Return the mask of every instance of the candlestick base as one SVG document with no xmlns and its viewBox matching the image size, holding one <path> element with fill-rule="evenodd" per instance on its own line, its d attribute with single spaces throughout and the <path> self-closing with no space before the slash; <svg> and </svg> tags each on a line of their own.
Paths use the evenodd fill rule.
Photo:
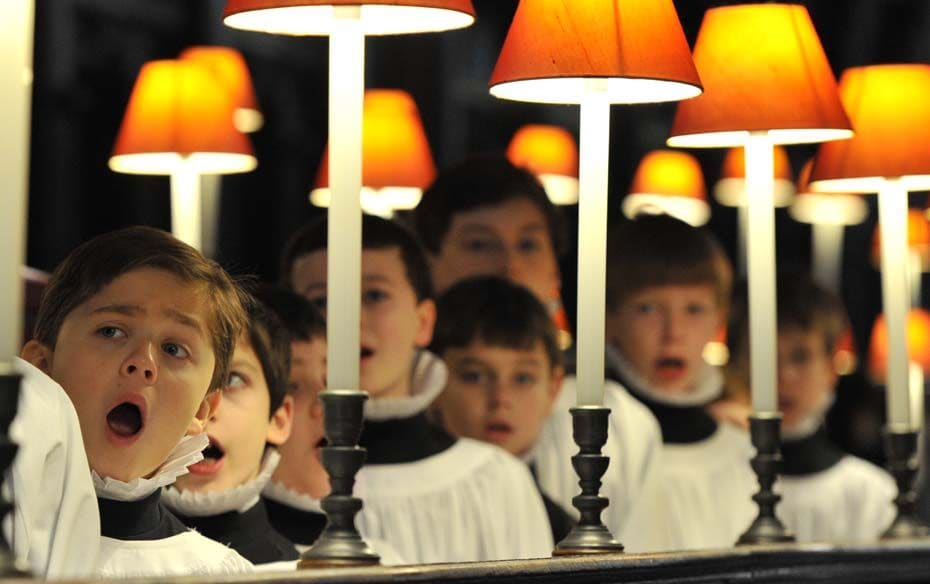
<svg viewBox="0 0 930 584">
<path fill-rule="evenodd" d="M 914 486 L 919 467 L 918 456 L 918 432 L 898 432 L 885 430 L 885 445 L 888 462 L 886 467 L 895 479 L 898 487 L 898 494 L 895 500 L 897 514 L 891 525 L 881 537 L 886 540 L 919 538 L 930 535 L 930 529 L 917 515 L 917 495 Z"/>
<path fill-rule="evenodd" d="M 579 521 L 569 534 L 558 544 L 553 552 L 553 556 L 591 554 L 618 553 L 624 551 L 624 546 L 616 540 L 601 520 L 602 511 L 609 505 L 609 499 L 600 495 L 601 479 L 609 466 L 609 458 L 600 452 L 607 439 L 610 408 L 598 406 L 584 406 L 570 409 L 573 420 L 573 437 L 580 450 L 572 459 L 573 466 L 580 479 L 581 494 L 573 498 L 573 505 L 581 512 Z"/>
<path fill-rule="evenodd" d="M 20 392 L 21 375 L 12 372 L 0 371 L 0 477 L 6 477 L 18 450 L 17 444 L 12 441 L 9 435 L 10 426 L 17 414 Z M 0 578 L 24 577 L 29 575 L 28 571 L 17 561 L 1 530 L 0 533 Z M 0 524 L 4 521 L 6 517 L 15 507 L 0 494 Z M 1 363 L 0 367 L 6 367 Z"/>
<path fill-rule="evenodd" d="M 363 465 L 366 457 L 366 450 L 358 446 L 363 424 L 363 406 L 368 397 L 365 392 L 350 390 L 331 390 L 319 394 L 324 410 L 324 424 L 328 445 L 322 449 L 322 462 L 330 477 L 331 493 L 321 501 L 321 505 L 327 516 L 327 525 L 314 545 L 303 553 L 298 564 L 299 569 L 330 567 L 367 566 L 380 564 L 380 557 L 364 542 L 355 525 L 355 517 L 363 506 L 362 500 L 352 495 L 356 475 Z"/>
<path fill-rule="evenodd" d="M 759 513 L 747 531 L 739 539 L 736 545 L 752 545 L 789 542 L 794 541 L 794 537 L 775 514 L 775 508 L 781 497 L 772 490 L 781 468 L 782 460 L 780 452 L 780 426 L 782 419 L 781 414 L 764 417 L 750 416 L 750 430 L 752 443 L 757 452 L 751 463 L 752 468 L 757 476 L 760 489 L 752 498 L 759 507 Z"/>
</svg>

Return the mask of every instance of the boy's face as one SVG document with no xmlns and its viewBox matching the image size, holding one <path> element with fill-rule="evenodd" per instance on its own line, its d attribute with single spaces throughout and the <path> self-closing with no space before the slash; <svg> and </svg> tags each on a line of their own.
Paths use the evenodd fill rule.
<svg viewBox="0 0 930 584">
<path fill-rule="evenodd" d="M 363 249 L 362 258 L 361 341 L 360 386 L 374 398 L 403 396 L 409 394 L 410 373 L 416 349 L 427 345 L 431 339 L 435 315 L 435 305 L 431 300 L 417 301 L 415 292 L 407 277 L 399 248 Z M 295 262 L 292 277 L 297 292 L 319 306 L 325 307 L 327 276 L 327 256 L 325 252 L 315 252 L 301 257 Z"/>
<path fill-rule="evenodd" d="M 326 369 L 326 343 L 324 338 L 316 338 L 311 341 L 296 341 L 291 344 L 292 358 L 289 382 L 294 402 L 294 421 L 290 437 L 279 449 L 281 461 L 274 475 L 275 480 L 296 491 L 320 499 L 329 493 L 328 476 L 321 463 L 321 448 L 324 442 L 323 410 L 318 396 L 325 389 Z"/>
<path fill-rule="evenodd" d="M 704 364 L 702 353 L 705 345 L 713 339 L 723 317 L 712 288 L 705 285 L 664 285 L 645 288 L 631 295 L 614 310 L 607 313 L 607 341 L 615 346 L 653 389 L 669 392 L 687 392 L 693 389 L 697 376 Z"/>
<path fill-rule="evenodd" d="M 560 285 L 559 271 L 548 223 L 539 208 L 527 198 L 515 198 L 494 206 L 481 207 L 454 215 L 437 255 L 429 255 L 435 289 L 440 293 L 462 280 L 478 276 L 499 276 L 530 289 L 545 306 L 549 306 Z"/>
<path fill-rule="evenodd" d="M 210 335 L 208 299 L 198 288 L 163 270 L 144 268 L 122 274 L 66 316 L 53 349 L 31 340 L 23 350 L 24 358 L 41 368 L 66 390 L 76 409 L 90 465 L 101 475 L 125 481 L 150 475 L 161 465 L 183 436 L 200 432 L 218 393 L 206 396 L 215 365 L 215 357 Z"/>
<path fill-rule="evenodd" d="M 445 425 L 454 434 L 493 443 L 518 456 L 525 454 L 532 448 L 559 392 L 563 375 L 560 368 L 553 369 L 541 341 L 531 350 L 519 350 L 486 344 L 480 341 L 476 341 L 466 348 L 449 349 L 443 356 L 449 368 L 448 384 L 436 404 Z"/>
<path fill-rule="evenodd" d="M 255 477 L 259 472 L 266 444 L 279 445 L 286 441 L 290 431 L 292 416 L 292 398 L 287 395 L 281 406 L 269 419 L 270 394 L 260 361 L 246 336 L 242 335 L 238 341 L 233 355 L 228 382 L 222 393 L 222 399 L 209 418 L 206 428 L 211 444 L 204 452 L 204 460 L 189 467 L 190 473 L 179 478 L 177 484 L 178 489 L 208 492 L 222 491 L 241 485 Z"/>
<path fill-rule="evenodd" d="M 837 378 L 832 359 L 827 352 L 823 333 L 818 330 L 806 330 L 793 326 L 779 330 L 777 341 L 778 369 L 778 388 L 779 408 L 783 415 L 783 426 L 788 430 L 807 416 L 816 413 L 829 395 L 833 393 Z"/>
</svg>

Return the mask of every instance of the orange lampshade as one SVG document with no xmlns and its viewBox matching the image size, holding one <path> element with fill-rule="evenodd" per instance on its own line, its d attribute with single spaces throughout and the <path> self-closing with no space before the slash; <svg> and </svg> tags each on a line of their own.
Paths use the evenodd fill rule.
<svg viewBox="0 0 930 584">
<path fill-rule="evenodd" d="M 833 359 L 836 372 L 840 375 L 848 375 L 854 372 L 858 365 L 858 357 L 855 345 L 852 329 L 847 326 L 839 337 Z"/>
<path fill-rule="evenodd" d="M 365 92 L 363 118 L 363 152 L 362 203 L 367 212 L 387 215 L 389 210 L 414 208 L 418 203 L 422 192 L 435 178 L 436 169 L 415 101 L 407 92 L 401 90 L 373 89 Z M 320 206 L 329 206 L 329 152 L 327 147 L 317 173 L 316 187 L 311 193 L 311 201 Z"/>
<path fill-rule="evenodd" d="M 185 49 L 181 54 L 179 58 L 199 61 L 207 65 L 227 89 L 234 107 L 234 124 L 237 129 L 245 133 L 257 131 L 263 124 L 263 117 L 259 109 L 250 73 L 242 54 L 235 49 L 229 47 L 213 46 L 196 46 Z"/>
<path fill-rule="evenodd" d="M 679 104 L 668 144 L 679 147 L 724 147 L 745 145 L 749 131 L 767 132 L 771 141 L 780 144 L 815 142 L 845 138 L 851 136 L 850 123 L 839 100 L 834 77 L 806 8 L 801 5 L 772 3 L 727 6 L 710 9 L 705 14 L 694 49 L 694 58 L 706 91 L 698 98 Z"/>
<path fill-rule="evenodd" d="M 914 257 L 918 258 L 921 269 L 925 271 L 930 267 L 930 222 L 922 210 L 909 208 L 907 218 L 907 236 L 908 248 Z M 872 260 L 876 267 L 880 265 L 881 232 L 877 224 L 873 233 L 872 248 Z"/>
<path fill-rule="evenodd" d="M 901 178 L 906 190 L 930 190 L 930 81 L 930 65 L 914 64 L 910 65 L 882 65 L 849 69 L 841 76 L 840 87 L 841 97 L 856 129 L 856 138 L 842 143 L 824 145 L 818 150 L 812 173 L 815 190 L 864 193 L 879 192 L 886 178 Z"/>
<path fill-rule="evenodd" d="M 696 158 L 687 153 L 673 150 L 652 150 L 640 161 L 629 192 L 623 201 L 623 211 L 629 218 L 641 213 L 657 212 L 670 214 L 693 225 L 704 225 L 709 218 L 710 209 L 707 203 L 704 179 L 700 165 Z"/>
<path fill-rule="evenodd" d="M 908 360 L 919 365 L 926 374 L 930 373 L 930 312 L 923 309 L 912 309 L 908 315 L 906 328 L 907 332 L 907 342 Z M 888 347 L 887 329 L 883 315 L 879 315 L 873 328 L 870 346 L 869 364 L 871 376 L 877 380 L 883 380 L 887 369 Z"/>
<path fill-rule="evenodd" d="M 567 205 L 578 203 L 578 149 L 574 138 L 570 132 L 558 126 L 531 124 L 522 127 L 515 133 L 507 149 L 507 157 L 515 166 L 524 167 L 537 176 L 542 183 L 551 201 L 555 204 Z"/>
<path fill-rule="evenodd" d="M 789 211 L 792 217 L 797 221 L 810 224 L 851 225 L 862 223 L 868 215 L 868 206 L 862 197 L 854 194 L 838 193 L 824 193 L 814 192 L 810 189 L 809 180 L 813 164 L 813 159 L 809 159 L 802 168 L 798 181 L 798 195 L 792 204 Z"/>
<path fill-rule="evenodd" d="M 745 156 L 745 151 L 743 147 L 735 147 L 728 150 L 725 156 L 722 168 L 721 176 L 714 188 L 715 197 L 723 206 L 738 207 L 746 205 Z M 784 207 L 791 204 L 795 193 L 795 188 L 790 161 L 786 150 L 781 146 L 775 146 L 773 150 L 774 176 L 774 203 L 776 207 Z"/>
<path fill-rule="evenodd" d="M 360 7 L 360 18 L 362 30 L 367 35 L 401 34 L 448 30 L 469 26 L 474 21 L 475 13 L 471 0 L 227 0 L 224 12 L 224 24 L 234 28 L 289 35 L 327 35 L 331 33 L 336 19 L 334 7 Z"/>
<path fill-rule="evenodd" d="M 244 172 L 255 169 L 256 163 L 249 140 L 233 126 L 233 103 L 219 79 L 202 63 L 191 60 L 158 60 L 143 65 L 132 92 L 109 164 L 113 171 L 140 174 L 172 174 L 183 163 L 205 174 Z"/>
<path fill-rule="evenodd" d="M 677 100 L 697 96 L 701 90 L 701 84 L 677 16 L 672 0 L 521 0 L 517 9 L 490 81 L 490 92 L 498 98 L 547 103 L 579 103 L 585 93 L 586 80 L 591 78 L 606 79 L 608 99 L 611 103 L 638 103 Z"/>
</svg>

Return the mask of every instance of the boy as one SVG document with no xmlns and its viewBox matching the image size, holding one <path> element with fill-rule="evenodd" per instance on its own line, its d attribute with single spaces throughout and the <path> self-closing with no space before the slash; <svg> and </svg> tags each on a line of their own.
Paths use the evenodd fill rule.
<svg viewBox="0 0 930 584">
<path fill-rule="evenodd" d="M 876 541 L 895 517 L 894 501 L 897 491 L 894 481 L 886 472 L 866 461 L 844 453 L 829 441 L 824 426 L 825 417 L 833 401 L 837 375 L 833 360 L 839 336 L 846 327 L 846 315 L 840 301 L 835 295 L 820 287 L 805 272 L 781 273 L 777 280 L 778 336 L 777 340 L 779 409 L 782 413 L 782 445 L 783 467 L 778 486 L 783 499 L 775 511 L 801 542 L 815 541 L 865 543 Z M 748 313 L 744 297 L 734 303 L 732 368 L 735 377 L 741 380 L 743 388 L 748 388 Z"/>
<path fill-rule="evenodd" d="M 731 287 L 731 270 L 718 244 L 707 234 L 667 215 L 644 215 L 620 225 L 609 241 L 607 276 L 607 320 L 608 364 L 612 375 L 651 410 L 661 426 L 663 442 L 663 484 L 675 550 L 732 546 L 754 517 L 755 478 L 750 468 L 751 447 L 746 434 L 728 425 L 720 425 L 703 409 L 723 393 L 722 374 L 703 360 L 702 351 L 724 321 Z"/>
<path fill-rule="evenodd" d="M 437 307 L 437 322 L 431 349 L 447 363 L 450 378 L 433 407 L 452 434 L 494 443 L 529 463 L 534 474 L 534 453 L 536 442 L 557 398 L 564 376 L 555 328 L 545 308 L 527 289 L 496 277 L 484 277 L 461 281 L 440 297 Z M 575 522 L 570 515 L 542 492 L 554 542 L 561 541 L 570 531 Z"/>
<path fill-rule="evenodd" d="M 549 556 L 552 547 L 543 506 L 527 468 L 504 451 L 481 442 L 465 439 L 457 440 L 429 420 L 426 410 L 446 384 L 446 370 L 440 359 L 422 350 L 431 339 L 435 313 L 428 267 L 414 238 L 397 224 L 367 215 L 363 220 L 361 347 L 360 386 L 372 396 L 365 406 L 365 424 L 360 444 L 367 449 L 367 463 L 359 474 L 359 492 L 365 503 L 357 522 L 363 535 L 388 541 L 408 562 L 421 563 L 491 560 Z M 296 291 L 318 305 L 325 306 L 327 283 L 327 224 L 316 221 L 297 234 L 285 251 L 283 277 Z"/>
<path fill-rule="evenodd" d="M 99 575 L 126 577 L 229 574 L 251 571 L 251 565 L 235 552 L 184 527 L 160 502 L 160 490 L 202 457 L 204 425 L 219 398 L 218 390 L 226 378 L 233 344 L 245 320 L 242 293 L 225 272 L 194 249 L 161 231 L 137 226 L 102 235 L 76 248 L 53 273 L 40 307 L 34 339 L 23 347 L 23 358 L 61 384 L 75 406 L 97 494 L 101 525 Z"/>
<path fill-rule="evenodd" d="M 537 179 L 525 169 L 515 167 L 502 156 L 474 158 L 442 172 L 425 192 L 414 216 L 414 224 L 425 247 L 436 287 L 440 292 L 460 280 L 480 275 L 501 276 L 527 288 L 554 314 L 551 300 L 561 286 L 557 258 L 563 247 L 559 214 Z M 611 500 L 603 515 L 605 523 L 630 551 L 656 551 L 669 549 L 658 479 L 660 432 L 649 411 L 616 384 L 608 382 L 604 404 L 611 409 L 610 433 L 603 452 L 610 457 L 610 466 L 603 480 L 602 493 Z M 570 459 L 578 451 L 572 436 L 573 425 L 569 410 L 577 402 L 574 376 L 567 376 L 561 394 L 539 438 L 535 458 L 539 481 L 544 491 L 574 515 L 573 498 L 580 493 L 578 478 Z M 569 374 L 571 356 L 566 359 Z"/>
<path fill-rule="evenodd" d="M 257 301 L 249 309 L 249 328 L 238 338 L 221 404 L 211 413 L 208 423 L 209 446 L 204 452 L 204 460 L 189 467 L 190 472 L 165 491 L 165 502 L 187 526 L 218 542 L 228 545 L 256 565 L 297 560 L 299 555 L 293 544 L 273 528 L 260 495 L 276 470 L 280 457 L 276 449 L 288 439 L 291 429 L 294 401 L 287 393 L 290 368 L 290 337 L 276 316 Z"/>
</svg>

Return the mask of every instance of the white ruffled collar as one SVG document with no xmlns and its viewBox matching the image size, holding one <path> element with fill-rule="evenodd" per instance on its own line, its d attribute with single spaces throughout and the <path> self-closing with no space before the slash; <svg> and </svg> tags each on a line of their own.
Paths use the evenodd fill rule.
<svg viewBox="0 0 930 584">
<path fill-rule="evenodd" d="M 413 370 L 411 386 L 411 393 L 410 397 L 396 398 L 368 399 L 364 407 L 364 416 L 366 420 L 377 421 L 411 417 L 423 411 L 435 400 L 445 387 L 448 375 L 447 367 L 441 359 L 432 353 L 423 350 L 418 353 Z"/>
<path fill-rule="evenodd" d="M 692 391 L 671 393 L 657 391 L 649 386 L 648 382 L 640 376 L 618 350 L 610 345 L 606 345 L 605 351 L 608 364 L 617 370 L 620 375 L 629 385 L 628 390 L 660 404 L 678 407 L 704 406 L 720 397 L 723 392 L 723 377 L 718 368 L 704 362 Z"/>
<path fill-rule="evenodd" d="M 277 481 L 271 480 L 266 485 L 262 493 L 264 497 L 293 508 L 311 512 L 324 513 L 320 505 L 320 501 L 306 494 L 300 493 L 287 487 L 282 483 Z"/>
<path fill-rule="evenodd" d="M 206 433 L 201 433 L 196 435 L 184 436 L 168 456 L 165 462 L 148 478 L 140 477 L 127 482 L 108 477 L 101 477 L 96 471 L 92 471 L 92 478 L 97 497 L 120 501 L 135 501 L 143 499 L 158 490 L 175 482 L 178 477 L 188 473 L 188 467 L 202 460 L 203 456 L 202 451 L 209 445 L 209 439 Z"/>
<path fill-rule="evenodd" d="M 171 510 L 188 517 L 199 517 L 212 516 L 234 511 L 242 513 L 249 510 L 259 501 L 262 491 L 270 481 L 272 476 L 280 461 L 280 455 L 275 448 L 269 448 L 264 456 L 260 471 L 256 477 L 238 486 L 217 492 L 182 491 L 174 486 L 166 488 L 163 492 L 162 499 Z"/>
</svg>

